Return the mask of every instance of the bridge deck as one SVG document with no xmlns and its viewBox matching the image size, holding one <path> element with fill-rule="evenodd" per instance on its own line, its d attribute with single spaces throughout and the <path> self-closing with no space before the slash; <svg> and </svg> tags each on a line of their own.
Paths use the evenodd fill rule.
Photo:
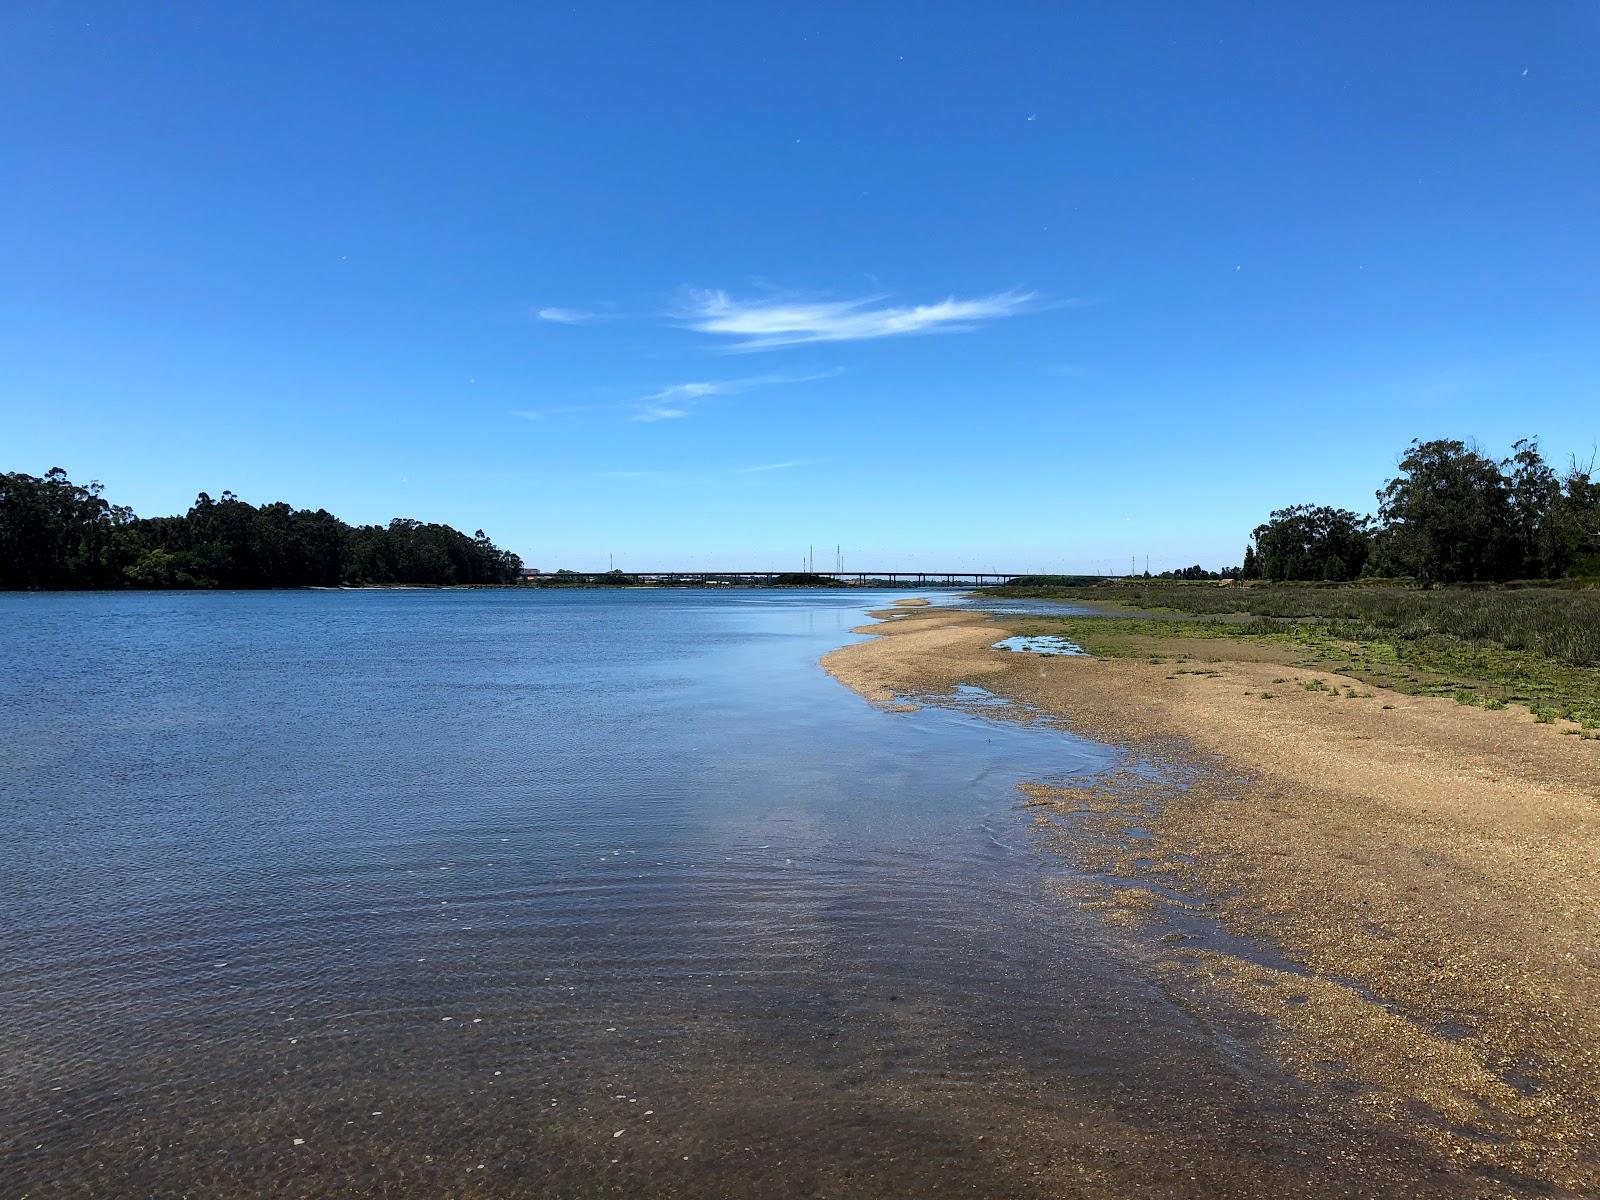
<svg viewBox="0 0 1600 1200">
<path fill-rule="evenodd" d="M 722 584 L 768 582 L 784 577 L 808 576 L 861 586 L 877 582 L 895 585 L 940 586 L 1001 584 L 1023 573 L 923 571 L 824 571 L 802 572 L 765 570 L 697 571 L 666 570 L 618 571 L 605 572 L 570 572 L 529 576 L 526 581 L 534 584 L 558 582 L 567 583 L 715 583 Z"/>
</svg>

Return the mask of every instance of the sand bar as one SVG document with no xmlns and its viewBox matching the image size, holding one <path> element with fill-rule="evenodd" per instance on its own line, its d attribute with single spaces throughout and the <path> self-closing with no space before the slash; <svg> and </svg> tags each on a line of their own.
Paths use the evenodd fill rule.
<svg viewBox="0 0 1600 1200">
<path fill-rule="evenodd" d="M 1364 1110 L 1497 1184 L 1488 1194 L 1600 1194 L 1600 752 L 1517 710 L 1491 711 L 1393 692 L 1294 663 L 1292 651 L 1258 643 L 1213 640 L 1170 648 L 1163 661 L 1034 656 L 992 649 L 1018 622 L 973 611 L 899 607 L 896 620 L 862 630 L 880 635 L 827 655 L 825 668 L 877 704 L 938 703 L 958 684 L 974 684 L 1016 702 L 1019 719 L 1048 720 L 1127 750 L 1154 773 L 1118 772 L 1080 788 L 1029 787 L 1023 798 L 1054 847 L 1085 874 L 1063 892 L 1143 941 L 1168 992 L 1207 1014 L 1220 1030 L 1266 1043 L 1283 1066 L 1315 1088 L 1343 1090 Z M 1264 954 L 1219 947 L 1204 925 L 1243 936 Z"/>
</svg>

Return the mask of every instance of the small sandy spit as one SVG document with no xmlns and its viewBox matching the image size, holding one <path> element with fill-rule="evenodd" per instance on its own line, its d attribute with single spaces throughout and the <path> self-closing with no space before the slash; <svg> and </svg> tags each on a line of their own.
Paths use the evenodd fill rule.
<svg viewBox="0 0 1600 1200">
<path fill-rule="evenodd" d="M 1245 1031 L 1311 1087 L 1345 1090 L 1362 1108 L 1499 1183 L 1493 1195 L 1600 1195 L 1600 751 L 1514 710 L 1493 711 L 1385 691 L 1236 642 L 1210 641 L 1188 662 L 1034 656 L 991 649 L 1012 631 L 1003 616 L 901 603 L 894 619 L 861 630 L 880 635 L 828 654 L 824 668 L 861 695 L 890 708 L 942 701 L 957 684 L 974 684 L 1013 701 L 1019 719 L 1048 720 L 1129 752 L 1123 769 L 1075 788 L 1028 786 L 1021 798 L 1054 848 L 1101 886 L 1073 896 L 1143 943 L 1163 988 L 1225 1031 Z M 1261 954 L 1194 931 L 1207 926 L 1246 938 Z"/>
</svg>

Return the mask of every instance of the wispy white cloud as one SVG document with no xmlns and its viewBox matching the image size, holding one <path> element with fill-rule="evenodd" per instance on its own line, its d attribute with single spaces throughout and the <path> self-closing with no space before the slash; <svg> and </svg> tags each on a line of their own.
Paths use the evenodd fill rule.
<svg viewBox="0 0 1600 1200">
<path fill-rule="evenodd" d="M 836 370 L 805 375 L 768 375 L 731 380 L 692 382 L 672 385 L 641 399 L 635 411 L 635 420 L 650 422 L 686 417 L 697 402 L 709 397 L 736 394 L 760 387 L 816 381 L 834 375 Z"/>
<path fill-rule="evenodd" d="M 751 474 L 778 471 L 809 465 L 810 460 L 791 460 L 786 461 L 741 467 L 734 470 L 734 474 Z"/>
<path fill-rule="evenodd" d="M 721 290 L 690 292 L 681 315 L 693 330 L 738 339 L 731 349 L 746 351 L 809 343 L 865 340 L 902 335 L 969 330 L 984 322 L 1010 316 L 1025 309 L 1036 298 L 1033 292 L 1011 291 L 970 299 L 949 298 L 930 304 L 907 306 L 884 305 L 882 295 L 842 301 L 751 301 L 734 299 Z"/>
<path fill-rule="evenodd" d="M 606 405 L 560 405 L 539 409 L 530 409 L 514 410 L 513 415 L 529 421 L 538 421 L 555 416 L 572 415 L 597 411 L 616 406 Z"/>
<path fill-rule="evenodd" d="M 665 405 L 654 404 L 640 406 L 635 414 L 634 420 L 645 423 L 649 423 L 682 418 L 688 416 L 688 410 L 684 408 L 676 408 Z"/>
<path fill-rule="evenodd" d="M 761 382 L 757 380 L 733 380 L 719 383 L 692 383 L 673 385 L 635 401 L 616 403 L 584 405 L 555 405 L 540 409 L 517 410 L 513 414 L 526 420 L 537 421 L 552 417 L 598 412 L 631 412 L 635 420 L 647 422 L 673 419 L 688 415 L 689 408 L 695 401 L 708 396 L 737 391 Z"/>
<path fill-rule="evenodd" d="M 735 380 L 719 382 L 695 382 L 672 385 L 648 396 L 646 400 L 669 400 L 698 399 L 706 396 L 726 393 L 757 384 L 766 380 Z"/>
<path fill-rule="evenodd" d="M 643 398 L 635 411 L 635 419 L 642 422 L 650 422 L 681 418 L 688 415 L 689 408 L 694 402 L 706 397 L 736 390 L 748 381 L 727 381 L 722 383 L 706 382 L 695 382 L 673 385 Z"/>
<path fill-rule="evenodd" d="M 595 472 L 597 478 L 621 481 L 633 481 L 712 486 L 728 482 L 731 477 L 770 473 L 813 465 L 818 459 L 801 459 L 751 465 L 740 467 L 728 467 L 694 471 L 650 469 L 608 469 Z"/>
<path fill-rule="evenodd" d="M 761 387 L 817 381 L 838 375 L 838 368 L 806 374 L 773 374 L 715 381 L 696 381 L 670 385 L 636 400 L 615 403 L 554 405 L 542 408 L 513 410 L 512 415 L 528 421 L 541 421 L 548 418 L 593 413 L 630 413 L 633 420 L 646 423 L 677 419 L 688 416 L 699 402 L 711 397 L 737 394 Z"/>
<path fill-rule="evenodd" d="M 589 323 L 611 319 L 611 314 L 556 306 L 548 306 L 537 309 L 535 314 L 538 319 L 549 322 L 572 325 Z"/>
</svg>

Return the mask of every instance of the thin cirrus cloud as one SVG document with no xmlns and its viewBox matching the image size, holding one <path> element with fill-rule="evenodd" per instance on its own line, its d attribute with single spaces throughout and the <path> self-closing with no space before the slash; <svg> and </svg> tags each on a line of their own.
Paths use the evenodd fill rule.
<svg viewBox="0 0 1600 1200">
<path fill-rule="evenodd" d="M 731 395 L 766 386 L 812 382 L 833 376 L 836 370 L 804 375 L 769 375 L 740 379 L 706 382 L 693 382 L 673 385 L 642 399 L 635 410 L 634 419 L 643 423 L 684 418 L 699 401 L 715 396 Z"/>
<path fill-rule="evenodd" d="M 684 418 L 694 403 L 706 397 L 732 392 L 753 384 L 749 381 L 725 381 L 721 382 L 694 382 L 669 386 L 641 400 L 635 412 L 635 421 L 648 422 Z"/>
<path fill-rule="evenodd" d="M 882 295 L 839 301 L 751 301 L 735 299 L 721 290 L 691 292 L 680 314 L 690 328 L 705 333 L 736 339 L 730 348 L 736 351 L 753 351 L 801 344 L 855 341 L 938 332 L 959 332 L 1024 311 L 1036 297 L 1032 292 L 1010 291 L 969 299 L 950 297 L 936 303 L 908 306 L 884 305 Z"/>
<path fill-rule="evenodd" d="M 667 471 L 656 469 L 613 469 L 596 472 L 596 477 L 620 481 L 661 482 L 680 484 L 713 484 L 732 476 L 758 475 L 815 465 L 818 460 L 800 459 L 697 472 Z"/>
<path fill-rule="evenodd" d="M 613 315 L 600 312 L 557 306 L 548 306 L 536 309 L 536 315 L 539 320 L 560 324 L 575 325 L 611 320 Z"/>
<path fill-rule="evenodd" d="M 560 405 L 537 409 L 528 409 L 514 410 L 513 415 L 529 421 L 539 421 L 550 417 L 567 416 L 594 412 L 616 407 L 611 405 Z"/>
<path fill-rule="evenodd" d="M 712 397 L 734 395 L 762 387 L 810 382 L 829 378 L 839 373 L 836 369 L 806 374 L 774 374 L 716 381 L 697 381 L 671 385 L 639 399 L 618 404 L 557 405 L 544 408 L 515 410 L 513 415 L 529 421 L 538 421 L 553 417 L 606 412 L 630 412 L 634 421 L 649 423 L 686 418 L 700 402 Z"/>
</svg>

